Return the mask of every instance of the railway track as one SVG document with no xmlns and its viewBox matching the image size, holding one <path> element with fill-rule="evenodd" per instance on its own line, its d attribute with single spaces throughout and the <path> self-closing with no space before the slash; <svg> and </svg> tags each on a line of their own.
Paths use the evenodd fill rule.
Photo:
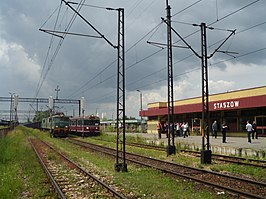
<svg viewBox="0 0 266 199">
<path fill-rule="evenodd" d="M 264 160 L 249 159 L 240 157 L 236 157 L 224 155 L 216 154 L 212 154 L 212 159 L 214 160 L 226 162 L 233 163 L 241 165 L 251 166 L 263 168 L 266 168 L 266 161 Z M 150 145 L 146 144 L 134 143 L 127 143 L 128 146 L 141 147 L 139 148 L 151 149 L 161 151 L 166 151 L 166 148 L 162 146 Z M 200 157 L 201 155 L 199 151 L 183 150 L 181 150 L 181 152 L 186 153 L 192 155 L 196 157 Z"/>
<path fill-rule="evenodd" d="M 266 161 L 264 160 L 249 159 L 240 157 L 236 157 L 223 155 L 217 154 L 212 154 L 212 159 L 216 160 L 221 161 L 243 165 L 258 167 L 262 168 L 266 168 Z M 181 150 L 181 152 L 188 153 L 198 157 L 200 157 L 200 152 L 196 151 L 185 150 Z"/>
<path fill-rule="evenodd" d="M 7 133 L 13 129 L 12 127 L 8 127 L 0 129 L 0 137 L 3 137 L 7 135 Z"/>
<path fill-rule="evenodd" d="M 157 169 L 176 177 L 180 177 L 195 181 L 215 188 L 222 191 L 232 194 L 236 196 L 240 196 L 250 198 L 266 198 L 266 183 L 253 180 L 220 173 L 216 172 L 199 169 L 181 165 L 156 159 L 135 154 L 130 153 L 126 153 L 126 160 L 136 164 Z M 110 148 L 101 146 L 78 140 L 72 139 L 67 140 L 74 144 L 84 147 L 88 149 L 106 154 L 115 157 L 116 153 L 115 149 Z"/>
<path fill-rule="evenodd" d="M 71 160 L 58 151 L 53 147 L 47 143 L 36 139 L 30 139 L 31 144 L 39 159 L 45 171 L 57 194 L 61 198 L 122 198 L 126 198 L 125 196 L 114 189 L 81 167 L 76 163 Z"/>
</svg>

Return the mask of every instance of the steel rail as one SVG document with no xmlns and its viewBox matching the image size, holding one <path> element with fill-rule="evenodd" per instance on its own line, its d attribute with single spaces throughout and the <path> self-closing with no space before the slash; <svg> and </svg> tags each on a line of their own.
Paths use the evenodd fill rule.
<svg viewBox="0 0 266 199">
<path fill-rule="evenodd" d="M 143 148 L 156 150 L 161 151 L 166 151 L 166 148 L 162 146 L 152 145 L 147 144 L 133 143 L 127 143 L 128 146 L 131 146 Z"/>
<path fill-rule="evenodd" d="M 247 158 L 230 156 L 226 155 L 216 154 L 212 154 L 212 159 L 221 161 L 233 163 L 243 165 L 252 166 L 257 167 L 266 168 L 266 165 L 262 165 L 266 162 L 265 160 L 259 160 Z M 156 150 L 161 151 L 166 151 L 166 149 L 164 146 L 160 146 L 147 144 L 136 143 L 132 142 L 134 143 L 127 143 L 127 146 L 131 146 L 143 148 Z M 200 156 L 200 152 L 196 151 L 189 150 L 185 150 L 181 149 L 180 151 L 182 152 L 193 153 L 198 154 L 196 155 Z M 254 164 L 250 162 L 254 162 L 259 164 Z M 109 142 L 111 141 L 108 141 L 104 140 L 104 141 Z M 245 161 L 250 161 L 248 162 L 243 162 Z M 223 159 L 224 158 L 226 159 Z M 237 161 L 238 160 L 240 161 Z"/>
<path fill-rule="evenodd" d="M 153 161 L 157 161 L 161 163 L 169 164 L 172 166 L 178 166 L 183 168 L 195 170 L 201 172 L 207 173 L 214 174 L 221 176 L 230 178 L 232 179 L 244 181 L 248 183 L 253 183 L 253 184 L 266 186 L 266 183 L 255 181 L 250 179 L 242 178 L 234 176 L 229 176 L 229 175 L 217 172 L 205 170 L 188 166 L 183 165 L 166 161 L 161 160 L 150 157 L 144 156 L 141 155 L 128 152 L 126 153 L 129 155 L 136 156 L 136 157 L 148 159 Z M 83 146 L 88 147 L 85 145 L 91 145 L 94 147 L 90 147 L 88 148 L 95 149 L 95 147 L 103 148 L 108 150 L 113 151 L 114 149 L 107 147 L 98 145 L 83 141 L 74 139 L 78 145 L 80 143 L 86 144 L 81 146 Z M 69 139 L 68 141 L 72 142 L 73 140 L 73 139 Z"/>
<path fill-rule="evenodd" d="M 8 127 L 0 129 L 0 137 L 3 137 L 7 135 L 9 131 L 10 131 L 14 128 L 10 127 Z"/>
<path fill-rule="evenodd" d="M 49 147 L 58 154 L 64 159 L 66 160 L 73 165 L 78 169 L 84 174 L 88 176 L 94 180 L 105 188 L 109 191 L 115 196 L 122 199 L 126 199 L 126 197 L 118 192 L 102 181 L 81 167 L 76 163 L 72 160 L 67 157 L 63 154 L 57 150 L 56 149 L 56 148 L 47 143 L 48 142 L 40 141 L 44 144 Z"/>
<path fill-rule="evenodd" d="M 50 172 L 40 156 L 31 139 L 29 139 L 30 142 L 33 149 L 34 149 L 35 153 L 36 154 L 38 158 L 40 163 L 41 163 L 42 167 L 44 170 L 49 179 L 50 180 L 58 195 L 61 199 L 66 199 L 66 196 L 65 195 L 56 181 Z"/>
<path fill-rule="evenodd" d="M 250 158 L 235 157 L 226 155 L 216 154 L 212 154 L 212 159 L 219 160 L 219 161 L 223 161 L 232 163 L 244 165 L 257 167 L 266 168 L 266 165 L 262 165 L 265 164 L 266 162 L 265 160 L 248 159 Z M 198 157 L 200 154 L 201 153 L 197 151 L 185 150 L 181 150 L 182 152 L 189 153 L 193 153 L 197 155 Z M 251 163 L 249 162 L 255 162 L 259 164 L 257 164 Z M 248 162 L 243 162 L 245 161 L 250 161 Z"/>
<path fill-rule="evenodd" d="M 264 160 L 259 160 L 247 158 L 239 157 L 235 157 L 226 155 L 216 154 L 212 154 L 212 159 L 238 164 L 252 166 L 257 167 L 266 168 L 266 165 L 263 165 L 263 163 L 266 163 L 266 161 Z M 166 151 L 166 148 L 162 146 L 151 145 L 149 144 L 131 143 L 127 143 L 128 146 L 133 146 L 143 148 L 156 150 L 161 151 Z M 200 152 L 196 151 L 188 150 L 180 150 L 181 152 L 194 153 L 198 156 L 200 156 Z M 249 163 L 251 162 L 255 162 L 259 164 L 257 164 Z M 250 161 L 248 162 L 243 162 L 245 161 Z"/>
<path fill-rule="evenodd" d="M 266 186 L 266 183 L 256 181 L 244 178 L 240 178 L 235 176 L 231 176 L 224 174 L 223 174 L 216 172 L 204 170 L 186 166 L 173 163 L 160 160 L 156 159 L 127 152 L 127 160 L 133 162 L 133 163 L 138 164 L 160 170 L 164 172 L 182 177 L 189 179 L 214 187 L 218 188 L 247 197 L 254 198 L 262 199 L 266 197 L 259 196 L 255 194 L 240 190 L 231 188 L 232 187 L 220 185 L 216 183 L 208 182 L 204 180 L 199 179 L 190 175 L 187 175 L 159 167 L 158 164 L 154 165 L 146 163 L 129 158 L 129 155 L 137 156 L 143 158 L 159 162 L 157 163 L 161 163 L 182 167 L 188 169 L 192 169 L 195 171 L 201 172 L 202 174 L 207 173 L 224 177 L 235 180 L 244 181 L 248 183 L 253 183 L 251 184 L 262 186 Z M 94 151 L 97 151 L 108 154 L 108 155 L 115 156 L 113 153 L 115 150 L 107 147 L 101 146 L 94 144 L 78 140 L 69 139 L 68 141 L 75 144 L 88 148 L 89 148 Z M 103 151 L 96 148 L 103 148 L 112 152 L 109 152 Z M 90 145 L 92 146 L 87 146 Z"/>
</svg>

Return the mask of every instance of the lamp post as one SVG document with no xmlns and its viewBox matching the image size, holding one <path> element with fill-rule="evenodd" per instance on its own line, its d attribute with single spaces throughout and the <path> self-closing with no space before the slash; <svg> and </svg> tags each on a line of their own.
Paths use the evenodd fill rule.
<svg viewBox="0 0 266 199">
<path fill-rule="evenodd" d="M 83 97 L 81 97 L 81 102 L 80 100 L 81 104 L 80 102 L 81 106 L 80 104 L 81 107 L 82 117 L 82 136 L 84 139 L 84 120 L 85 106 L 85 98 Z"/>
<path fill-rule="evenodd" d="M 52 119 L 54 105 L 54 101 L 52 96 L 49 96 L 48 103 L 50 118 L 50 136 L 53 137 L 53 128 L 52 130 L 53 124 L 52 125 L 53 122 L 53 117 Z"/>
<path fill-rule="evenodd" d="M 13 93 L 9 92 L 10 96 L 11 94 L 10 101 L 10 121 L 9 126 L 12 126 L 12 122 L 11 122 L 13 119 L 13 95 L 16 93 Z"/>
<path fill-rule="evenodd" d="M 142 92 L 139 90 L 136 91 L 140 93 L 140 111 L 142 111 Z M 142 114 L 141 116 L 141 133 L 145 132 L 143 130 Z"/>
<path fill-rule="evenodd" d="M 56 98 L 58 101 L 58 92 L 60 91 L 59 86 L 58 84 L 56 90 L 55 88 L 56 94 Z"/>
</svg>

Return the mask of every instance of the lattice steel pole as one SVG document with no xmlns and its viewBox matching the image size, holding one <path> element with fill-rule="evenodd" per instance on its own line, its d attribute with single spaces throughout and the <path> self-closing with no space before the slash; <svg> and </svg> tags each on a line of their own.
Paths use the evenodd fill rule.
<svg viewBox="0 0 266 199">
<path fill-rule="evenodd" d="M 118 42 L 117 46 L 110 41 L 96 28 L 86 19 L 75 9 L 69 3 L 77 4 L 77 3 L 64 0 L 61 0 L 84 21 L 96 32 L 97 32 L 99 36 L 86 35 L 95 38 L 101 38 L 105 40 L 108 44 L 117 50 L 117 107 L 117 120 L 116 124 L 117 132 L 117 150 L 115 168 L 116 171 L 127 171 L 127 168 L 125 154 L 125 47 L 124 49 L 125 44 L 124 21 L 124 9 L 122 8 L 115 9 L 110 7 L 104 9 L 118 11 Z M 39 29 L 51 34 L 59 33 L 63 33 L 61 31 L 55 31 Z M 119 151 L 119 144 L 121 144 L 121 151 Z M 66 34 L 68 34 L 67 32 L 63 32 Z M 79 35 L 78 33 L 73 35 Z M 119 152 L 122 154 L 119 156 Z M 122 138 L 120 137 L 122 133 Z M 68 33 L 71 34 L 73 33 Z M 122 158 L 122 163 L 121 161 Z"/>
<path fill-rule="evenodd" d="M 211 153 L 209 139 L 209 104 L 208 77 L 208 68 L 207 64 L 208 64 L 207 60 L 211 58 L 223 45 L 233 34 L 235 34 L 236 29 L 234 30 L 227 30 L 231 32 L 231 33 L 215 50 L 211 55 L 207 56 L 207 45 L 206 28 L 213 29 L 215 28 L 208 27 L 207 28 L 205 23 L 201 23 L 200 25 L 194 24 L 191 25 L 196 26 L 200 26 L 201 28 L 201 52 L 202 52 L 201 56 L 187 43 L 177 31 L 172 28 L 169 24 L 170 20 L 166 20 L 162 18 L 162 19 L 168 26 L 186 45 L 186 47 L 190 49 L 195 55 L 201 59 L 202 65 L 202 120 L 201 125 L 202 141 L 201 162 L 202 163 L 211 163 Z M 228 53 L 232 53 L 234 52 L 222 51 L 221 52 Z M 204 147 L 207 146 L 207 151 Z M 206 146 L 205 144 L 205 138 L 206 139 Z M 171 141 L 168 141 L 168 146 L 170 142 Z"/>
<path fill-rule="evenodd" d="M 202 66 L 202 122 L 201 126 L 202 140 L 201 162 L 203 164 L 210 164 L 211 162 L 211 153 L 209 141 L 209 100 L 208 79 L 208 63 L 207 48 L 206 25 L 205 23 L 201 23 L 200 28 L 201 26 L 201 50 L 202 54 L 201 58 Z M 206 140 L 206 149 L 205 146 L 205 138 Z"/>
<path fill-rule="evenodd" d="M 168 74 L 167 72 L 168 78 L 168 133 L 167 131 L 168 138 L 167 155 L 175 154 L 176 152 L 174 140 L 174 105 L 173 86 L 173 71 L 172 52 L 172 47 L 171 20 L 171 8 L 169 4 L 168 5 L 168 0 L 166 2 L 167 9 L 166 7 L 167 13 L 167 64 Z"/>
<path fill-rule="evenodd" d="M 126 129 L 125 122 L 125 47 L 124 49 L 125 45 L 124 22 L 124 9 L 119 7 L 118 12 L 118 32 L 117 61 L 117 113 L 117 119 L 116 126 L 117 130 L 116 147 L 116 156 L 115 171 L 122 171 L 126 172 L 127 170 L 126 158 L 125 139 L 125 127 Z M 120 145 L 120 150 L 119 148 Z"/>
</svg>

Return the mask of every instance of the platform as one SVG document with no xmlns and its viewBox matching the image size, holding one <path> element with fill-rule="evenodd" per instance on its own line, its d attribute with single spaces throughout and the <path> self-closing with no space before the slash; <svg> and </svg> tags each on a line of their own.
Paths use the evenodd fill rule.
<svg viewBox="0 0 266 199">
<path fill-rule="evenodd" d="M 247 137 L 227 137 L 227 143 L 222 143 L 222 137 L 212 138 L 214 137 L 210 136 L 210 144 L 212 152 L 213 153 L 229 155 L 234 155 L 242 157 L 251 157 L 266 158 L 266 137 L 260 137 L 257 139 L 252 139 L 252 143 L 248 143 Z M 175 137 L 175 143 L 183 149 L 198 150 L 200 151 L 202 148 L 202 136 L 190 136 L 185 138 L 181 137 Z M 147 138 L 148 142 L 152 142 L 160 145 L 163 143 L 166 147 L 168 140 L 164 133 L 161 139 L 158 139 L 158 135 L 154 134 L 140 133 L 127 133 L 126 136 L 139 136 Z"/>
</svg>

